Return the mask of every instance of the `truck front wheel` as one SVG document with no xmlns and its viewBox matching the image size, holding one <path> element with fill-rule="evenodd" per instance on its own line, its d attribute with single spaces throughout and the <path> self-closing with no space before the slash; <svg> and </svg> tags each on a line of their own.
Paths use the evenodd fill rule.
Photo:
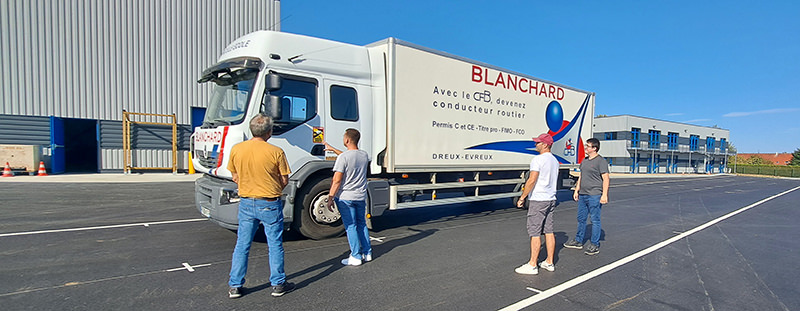
<svg viewBox="0 0 800 311">
<path fill-rule="evenodd" d="M 300 191 L 295 204 L 295 220 L 300 220 L 293 223 L 294 229 L 299 231 L 303 235 L 309 238 L 316 240 L 324 239 L 339 236 L 344 232 L 340 214 L 335 208 L 333 213 L 327 209 L 325 204 L 328 199 L 328 193 L 332 182 L 332 178 L 326 178 L 314 182 L 310 182 L 303 186 Z"/>
</svg>

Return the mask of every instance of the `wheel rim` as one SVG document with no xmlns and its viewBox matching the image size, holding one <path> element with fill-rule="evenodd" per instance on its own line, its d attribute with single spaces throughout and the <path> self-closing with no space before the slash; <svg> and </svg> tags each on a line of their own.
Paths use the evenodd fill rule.
<svg viewBox="0 0 800 311">
<path fill-rule="evenodd" d="M 312 202 L 309 212 L 312 220 L 316 223 L 326 225 L 330 225 L 335 223 L 340 220 L 341 216 L 334 202 L 334 211 L 332 212 L 326 207 L 326 203 L 329 197 L 327 193 L 321 193 L 316 196 Z"/>
</svg>

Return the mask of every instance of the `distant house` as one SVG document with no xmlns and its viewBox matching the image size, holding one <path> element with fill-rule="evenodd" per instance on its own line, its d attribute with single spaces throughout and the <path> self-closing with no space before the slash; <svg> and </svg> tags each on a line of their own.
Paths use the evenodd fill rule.
<svg viewBox="0 0 800 311">
<path fill-rule="evenodd" d="M 739 153 L 738 156 L 742 159 L 746 159 L 750 158 L 754 156 L 759 157 L 774 165 L 788 165 L 794 156 L 790 153 Z"/>
</svg>

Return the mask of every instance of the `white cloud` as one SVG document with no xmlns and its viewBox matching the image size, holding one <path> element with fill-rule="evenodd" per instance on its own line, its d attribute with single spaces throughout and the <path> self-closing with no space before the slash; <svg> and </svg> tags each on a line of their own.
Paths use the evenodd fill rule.
<svg viewBox="0 0 800 311">
<path fill-rule="evenodd" d="M 755 111 L 747 112 L 731 112 L 723 115 L 723 117 L 742 117 L 761 114 L 767 114 L 786 113 L 800 111 L 800 108 L 780 108 L 778 109 L 771 109 Z"/>
</svg>

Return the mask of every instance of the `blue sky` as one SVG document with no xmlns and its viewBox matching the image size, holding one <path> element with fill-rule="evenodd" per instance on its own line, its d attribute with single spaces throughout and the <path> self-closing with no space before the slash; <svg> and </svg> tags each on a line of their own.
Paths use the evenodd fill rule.
<svg viewBox="0 0 800 311">
<path fill-rule="evenodd" d="M 374 1 L 286 0 L 281 2 L 282 31 L 307 35 L 361 45 L 392 37 L 596 93 L 596 114 L 616 115 L 627 114 L 707 126 L 717 126 L 731 131 L 731 141 L 740 152 L 792 152 L 800 146 L 800 1 L 483 1 L 473 0 L 451 1 Z"/>
</svg>

